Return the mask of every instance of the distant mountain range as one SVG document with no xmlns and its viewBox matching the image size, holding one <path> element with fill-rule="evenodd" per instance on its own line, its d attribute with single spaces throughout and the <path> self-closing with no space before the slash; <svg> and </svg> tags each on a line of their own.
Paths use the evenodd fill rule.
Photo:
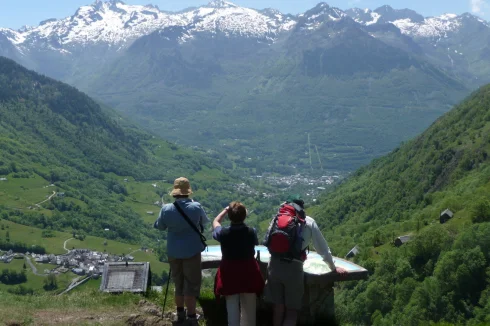
<svg viewBox="0 0 490 326">
<path fill-rule="evenodd" d="M 141 37 L 171 26 L 181 26 L 185 32 L 179 38 L 180 43 L 190 42 L 198 33 L 224 34 L 229 37 L 244 37 L 271 44 L 278 41 L 283 35 L 298 27 L 310 30 L 317 29 L 328 20 L 336 22 L 350 18 L 362 26 L 373 36 L 381 39 L 391 45 L 402 45 L 398 43 L 410 43 L 404 36 L 409 37 L 414 43 L 413 51 L 438 59 L 441 64 L 452 67 L 465 61 L 469 67 L 477 63 L 472 59 L 477 55 L 481 61 L 487 59 L 488 51 L 487 41 L 490 34 L 490 24 L 478 17 L 467 13 L 462 15 L 446 14 L 436 17 L 425 17 L 409 9 L 396 10 L 389 6 L 383 6 L 375 10 L 353 8 L 345 11 L 321 3 L 310 11 L 299 15 L 284 14 L 274 9 L 257 10 L 241 7 L 227 1 L 217 0 L 198 8 L 189 8 L 177 13 L 161 11 L 157 6 L 128 5 L 119 0 L 97 1 L 91 5 L 80 7 L 73 16 L 62 19 L 46 19 L 37 26 L 26 26 L 19 30 L 0 28 L 0 53 L 6 56 L 19 58 L 36 63 L 36 55 L 52 53 L 70 57 L 78 57 L 90 47 L 103 46 L 107 52 L 120 52 L 127 48 L 136 40 Z M 480 44 L 479 48 L 471 47 L 475 40 Z M 393 33 L 391 41 L 386 34 Z"/>
<path fill-rule="evenodd" d="M 161 11 L 158 7 L 129 5 L 117 0 L 101 1 L 79 8 L 73 16 L 59 20 L 51 19 L 21 30 L 0 29 L 0 53 L 44 74 L 70 83 L 118 109 L 170 140 L 206 147 L 222 147 L 243 165 L 289 173 L 298 168 L 310 167 L 306 133 L 310 133 L 319 158 L 312 163 L 314 169 L 329 168 L 350 170 L 390 150 L 400 142 L 417 134 L 474 88 L 490 80 L 488 72 L 490 68 L 490 28 L 488 23 L 470 14 L 426 18 L 410 10 L 396 10 L 386 5 L 375 10 L 352 9 L 343 11 L 323 3 L 300 15 L 287 15 L 273 9 L 257 10 L 241 7 L 226 1 L 214 1 L 205 6 L 187 9 L 176 13 Z M 177 123 L 183 123 L 189 131 L 184 136 L 174 130 Z M 283 116 L 292 117 L 298 124 L 293 133 Z M 282 148 L 289 145 L 294 153 L 285 158 L 281 157 Z"/>
</svg>

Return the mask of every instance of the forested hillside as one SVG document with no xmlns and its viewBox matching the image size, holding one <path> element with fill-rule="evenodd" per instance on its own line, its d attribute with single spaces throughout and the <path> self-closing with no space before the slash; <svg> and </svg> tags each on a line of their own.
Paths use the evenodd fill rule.
<svg viewBox="0 0 490 326">
<path fill-rule="evenodd" d="M 366 167 L 360 169 L 347 181 L 332 192 L 323 196 L 312 212 L 327 235 L 331 245 L 338 255 L 344 254 L 355 245 L 359 245 L 362 253 L 355 259 L 372 272 L 369 280 L 341 286 L 337 299 L 337 314 L 343 324 L 408 325 L 422 325 L 431 321 L 477 325 L 490 323 L 490 157 L 490 85 L 478 91 L 457 107 L 438 120 L 422 135 L 400 147 L 387 156 L 376 160 Z M 444 225 L 439 222 L 439 213 L 448 208 L 456 215 Z M 403 235 L 412 235 L 411 241 L 397 248 L 392 245 L 393 239 Z"/>
<path fill-rule="evenodd" d="M 167 193 L 174 178 L 185 175 L 190 178 L 196 191 L 196 198 L 202 202 L 211 214 L 235 198 L 230 193 L 237 181 L 224 172 L 228 162 L 213 163 L 211 159 L 157 138 L 135 128 L 121 127 L 117 116 L 109 115 L 94 101 L 74 88 L 27 70 L 10 60 L 0 57 L 0 177 L 5 180 L 0 180 L 0 213 L 2 218 L 46 229 L 55 229 L 102 236 L 111 239 L 121 239 L 138 243 L 156 240 L 159 233 L 151 229 L 150 224 L 156 217 L 145 213 L 157 214 L 160 206 L 153 204 Z M 260 213 L 261 209 L 257 207 L 256 212 Z"/>
</svg>

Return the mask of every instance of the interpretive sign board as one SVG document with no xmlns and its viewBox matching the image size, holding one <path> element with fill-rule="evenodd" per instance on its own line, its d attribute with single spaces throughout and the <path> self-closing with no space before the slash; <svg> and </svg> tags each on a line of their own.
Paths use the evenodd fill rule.
<svg viewBox="0 0 490 326">
<path fill-rule="evenodd" d="M 118 262 L 116 263 L 106 263 L 104 266 L 104 271 L 102 275 L 102 279 L 100 289 L 103 292 L 115 293 L 126 292 L 143 293 L 147 291 L 150 274 L 150 267 L 148 262 Z"/>
</svg>

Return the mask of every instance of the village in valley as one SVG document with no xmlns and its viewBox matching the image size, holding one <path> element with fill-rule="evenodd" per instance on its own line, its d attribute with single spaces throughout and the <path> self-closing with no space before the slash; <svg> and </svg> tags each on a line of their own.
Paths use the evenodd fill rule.
<svg viewBox="0 0 490 326">
<path fill-rule="evenodd" d="M 44 275 L 66 273 L 70 271 L 77 275 L 81 276 L 85 275 L 92 278 L 97 279 L 102 275 L 105 264 L 115 262 L 130 262 L 134 261 L 134 257 L 130 255 L 122 256 L 99 252 L 86 249 L 74 249 L 63 255 L 45 254 L 39 254 L 27 252 L 25 253 L 15 253 L 11 250 L 3 253 L 0 257 L 0 261 L 8 264 L 14 259 L 20 259 L 25 258 L 33 272 L 38 275 Z M 44 269 L 42 273 L 38 272 L 36 266 L 31 262 L 33 261 L 37 264 L 45 264 L 50 267 L 56 264 L 56 267 Z"/>
<path fill-rule="evenodd" d="M 252 177 L 253 180 L 269 185 L 283 192 L 286 191 L 295 191 L 304 194 L 309 201 L 316 201 L 315 197 L 321 192 L 327 189 L 327 187 L 342 179 L 341 175 L 335 173 L 331 175 L 315 176 L 311 176 L 303 174 L 298 174 L 285 176 L 270 174 L 265 174 Z M 263 193 L 262 196 L 266 198 L 274 197 L 274 194 L 268 193 Z M 245 189 L 245 185 L 238 185 Z"/>
</svg>

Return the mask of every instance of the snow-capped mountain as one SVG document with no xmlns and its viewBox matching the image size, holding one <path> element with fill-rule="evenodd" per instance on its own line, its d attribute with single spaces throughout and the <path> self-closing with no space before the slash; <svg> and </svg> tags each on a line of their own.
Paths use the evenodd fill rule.
<svg viewBox="0 0 490 326">
<path fill-rule="evenodd" d="M 289 30 L 295 23 L 291 17 L 277 12 L 273 15 L 269 12 L 262 12 L 252 9 L 240 7 L 232 3 L 221 0 L 212 1 L 208 5 L 174 14 L 160 11 L 158 7 L 150 5 L 145 6 L 137 5 L 130 5 L 118 0 L 103 1 L 98 0 L 91 5 L 80 7 L 73 16 L 58 20 L 54 19 L 46 20 L 36 27 L 23 28 L 17 31 L 9 29 L 0 29 L 0 33 L 7 37 L 13 44 L 23 50 L 33 47 L 41 47 L 69 51 L 75 46 L 87 46 L 97 44 L 105 44 L 111 46 L 124 47 L 140 37 L 170 26 L 189 26 L 189 32 L 221 32 L 227 35 L 238 35 L 272 40 L 280 32 Z"/>
<path fill-rule="evenodd" d="M 435 17 L 424 17 L 414 11 L 408 9 L 396 10 L 389 6 L 383 6 L 373 11 L 366 9 L 362 9 L 356 8 L 347 10 L 346 13 L 357 22 L 362 25 L 369 26 L 375 24 L 385 24 L 390 23 L 396 26 L 403 34 L 416 38 L 447 38 L 449 33 L 453 33 L 458 32 L 461 28 L 465 27 L 465 21 L 470 20 L 484 24 L 488 27 L 488 24 L 483 20 L 470 14 L 457 15 L 453 14 L 446 14 Z"/>
<path fill-rule="evenodd" d="M 288 15 L 273 9 L 258 10 L 242 7 L 226 0 L 215 0 L 205 5 L 173 13 L 161 10 L 155 5 L 130 5 L 118 0 L 97 0 L 90 5 L 80 7 L 73 16 L 62 19 L 48 19 L 35 26 L 25 26 L 18 30 L 0 28 L 0 54 L 11 58 L 39 72 L 70 82 L 94 74 L 102 66 L 112 62 L 117 56 L 122 55 L 138 40 L 156 33 L 162 42 L 154 46 L 179 46 L 193 41 L 197 48 L 213 39 L 222 47 L 222 40 L 233 39 L 233 44 L 229 43 L 227 48 L 228 54 L 236 52 L 228 51 L 234 48 L 244 54 L 258 51 L 262 45 L 269 45 L 290 37 L 307 38 L 304 44 L 309 44 L 309 37 L 336 36 L 347 37 L 337 32 L 345 28 L 358 29 L 391 46 L 416 55 L 423 56 L 434 64 L 441 64 L 445 67 L 459 67 L 463 71 L 468 69 L 468 65 L 463 65 L 465 60 L 475 66 L 474 73 L 479 74 L 481 65 L 487 65 L 490 51 L 482 40 L 490 39 L 490 27 L 487 22 L 470 14 L 457 15 L 447 14 L 435 17 L 425 17 L 409 9 L 396 10 L 389 6 L 383 6 L 374 10 L 356 8 L 343 11 L 324 2 L 300 15 Z M 166 44 L 167 39 L 173 41 Z"/>
<path fill-rule="evenodd" d="M 302 14 L 298 15 L 298 26 L 303 29 L 310 30 L 317 30 L 320 26 L 326 22 L 337 22 L 347 17 L 347 14 L 343 11 L 337 8 L 329 6 L 326 2 L 322 2 L 312 9 Z"/>
</svg>

